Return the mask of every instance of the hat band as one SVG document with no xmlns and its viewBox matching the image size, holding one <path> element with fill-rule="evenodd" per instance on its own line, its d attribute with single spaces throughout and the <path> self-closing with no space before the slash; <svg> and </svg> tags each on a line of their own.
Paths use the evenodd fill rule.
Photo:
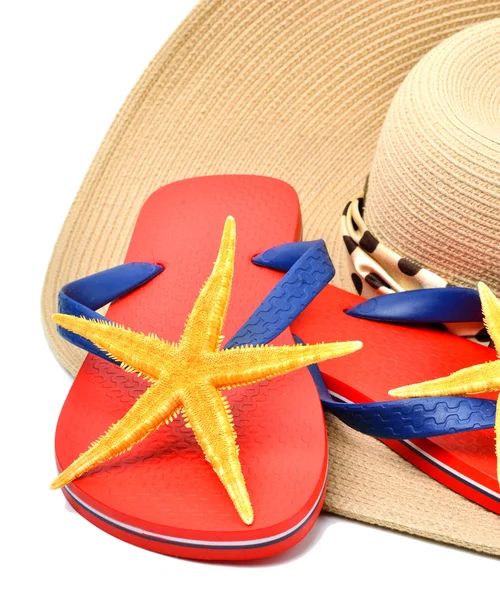
<svg viewBox="0 0 500 600">
<path fill-rule="evenodd" d="M 345 246 L 349 256 L 349 265 L 352 281 L 358 294 L 366 298 L 371 298 L 379 295 L 419 289 L 447 287 L 451 285 L 445 279 L 429 270 L 424 268 L 407 258 L 402 257 L 377 239 L 367 228 L 363 219 L 364 197 L 360 197 L 353 201 L 348 203 L 343 212 L 341 219 L 341 229 Z M 490 344 L 490 337 L 482 323 L 444 323 L 446 329 L 455 334 L 486 345 Z"/>
</svg>

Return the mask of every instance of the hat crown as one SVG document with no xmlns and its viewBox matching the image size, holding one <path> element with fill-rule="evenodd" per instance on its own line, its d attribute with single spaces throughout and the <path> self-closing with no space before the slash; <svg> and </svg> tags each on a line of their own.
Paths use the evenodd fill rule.
<svg viewBox="0 0 500 600">
<path fill-rule="evenodd" d="M 437 46 L 412 69 L 395 96 L 384 122 L 371 170 L 364 215 L 368 230 L 403 257 L 409 258 L 442 276 L 452 284 L 475 287 L 478 281 L 484 281 L 500 294 L 500 59 L 500 18 L 467 28 Z"/>
</svg>

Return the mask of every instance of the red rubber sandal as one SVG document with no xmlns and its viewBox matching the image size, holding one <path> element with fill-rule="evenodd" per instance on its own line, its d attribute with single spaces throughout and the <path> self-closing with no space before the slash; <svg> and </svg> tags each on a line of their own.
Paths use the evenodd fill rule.
<svg viewBox="0 0 500 600">
<path fill-rule="evenodd" d="M 291 293 L 280 286 L 281 274 L 253 265 L 251 258 L 262 250 L 297 239 L 300 229 L 300 211 L 296 193 L 287 185 L 274 179 L 246 176 L 212 176 L 178 182 L 157 190 L 144 204 L 135 227 L 124 265 L 65 286 L 60 294 L 60 313 L 54 317 L 65 338 L 96 354 L 88 356 L 76 378 L 60 414 L 55 441 L 58 468 L 61 472 L 53 487 L 63 487 L 67 499 L 80 514 L 100 528 L 125 541 L 158 552 L 197 559 L 242 560 L 266 557 L 288 549 L 308 534 L 321 508 L 326 486 L 327 450 L 323 414 L 315 384 L 305 368 L 290 373 L 291 368 L 356 350 L 361 344 L 325 344 L 318 348 L 236 347 L 270 341 L 281 330 L 275 345 L 294 344 L 287 325 L 308 303 L 302 290 L 307 282 L 300 280 Z M 215 259 L 226 216 L 233 214 L 238 230 L 231 300 L 224 318 L 232 275 L 231 254 L 234 243 L 234 222 L 229 218 L 213 273 L 198 296 Z M 259 317 L 247 320 L 245 334 L 219 351 L 218 333 L 223 322 L 225 338 L 232 336 L 269 293 L 269 302 L 261 305 Z M 202 394 L 196 379 L 208 366 L 221 369 L 207 375 Z M 226 403 L 217 390 L 276 376 L 280 377 L 228 390 Z M 116 297 L 105 319 L 93 311 Z M 317 294 L 334 272 L 313 279 Z M 277 328 L 275 314 L 291 313 Z M 163 393 L 169 403 L 168 410 L 158 403 Z M 185 367 L 170 367 L 175 357 Z M 244 361 L 229 369 L 233 357 Z M 233 417 L 237 446 L 231 434 Z M 275 363 L 266 363 L 267 357 L 275 357 Z M 275 328 L 272 336 L 261 333 Z"/>
</svg>

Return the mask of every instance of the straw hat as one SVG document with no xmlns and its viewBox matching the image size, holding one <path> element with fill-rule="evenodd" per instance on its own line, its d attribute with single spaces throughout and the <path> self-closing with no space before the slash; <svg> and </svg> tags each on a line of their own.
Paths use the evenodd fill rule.
<svg viewBox="0 0 500 600">
<path fill-rule="evenodd" d="M 125 102 L 101 146 L 65 221 L 48 269 L 42 299 L 45 331 L 58 360 L 75 374 L 85 355 L 58 337 L 48 317 L 55 311 L 57 292 L 64 283 L 122 262 L 140 206 L 154 190 L 172 181 L 195 176 L 225 173 L 263 174 L 285 180 L 297 189 L 302 205 L 305 239 L 325 238 L 338 271 L 334 284 L 354 291 L 353 266 L 343 243 L 341 217 L 345 205 L 361 194 L 368 172 L 370 176 L 363 217 L 369 231 L 393 252 L 453 284 L 473 285 L 481 278 L 500 294 L 500 271 L 496 246 L 500 231 L 499 203 L 500 195 L 500 19 L 500 0 L 421 0 L 416 11 L 414 0 L 313 0 L 306 3 L 299 0 L 203 0 L 160 50 Z M 362 436 L 327 416 L 330 445 L 329 486 L 325 509 L 342 515 L 500 556 L 500 518 L 435 482 L 379 442 Z"/>
</svg>

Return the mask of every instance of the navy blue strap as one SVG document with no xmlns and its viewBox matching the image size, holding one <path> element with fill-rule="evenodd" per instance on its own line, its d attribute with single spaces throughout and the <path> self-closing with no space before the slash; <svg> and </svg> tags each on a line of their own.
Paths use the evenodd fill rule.
<svg viewBox="0 0 500 600">
<path fill-rule="evenodd" d="M 333 277 L 335 271 L 323 240 L 313 242 L 298 242 L 275 247 L 252 259 L 256 265 L 288 271 L 281 279 L 237 333 L 226 343 L 225 349 L 248 344 L 252 345 L 265 344 L 271 341 L 287 328 Z M 59 295 L 59 312 L 66 314 L 107 321 L 104 317 L 94 311 L 99 308 L 144 284 L 164 269 L 160 266 L 147 263 L 131 263 L 104 271 L 74 282 L 63 287 Z M 111 362 L 115 362 L 88 340 L 59 327 L 59 334 L 70 342 Z"/>
<path fill-rule="evenodd" d="M 248 344 L 252 345 L 267 344 L 285 330 L 329 282 L 333 278 L 335 271 L 323 239 L 311 242 L 296 242 L 275 247 L 253 258 L 253 264 L 287 272 L 266 297 L 261 304 L 230 340 L 226 343 L 225 348 L 232 348 Z"/>
<path fill-rule="evenodd" d="M 108 322 L 110 321 L 95 311 L 109 303 L 131 292 L 147 282 L 163 271 L 164 266 L 148 263 L 137 263 L 124 264 L 80 279 L 66 285 L 60 290 L 58 297 L 58 309 L 60 313 L 102 321 Z M 111 362 L 115 362 L 88 340 L 63 328 L 58 326 L 57 330 L 62 337 L 77 346 Z"/>
<path fill-rule="evenodd" d="M 345 423 L 356 430 L 371 436 L 383 439 L 401 439 L 424 438 L 477 430 L 494 428 L 497 401 L 479 398 L 455 396 L 442 396 L 440 397 L 427 397 L 383 402 L 347 404 L 331 400 L 323 404 L 324 408 L 339 418 Z"/>
<path fill-rule="evenodd" d="M 478 292 L 472 289 L 456 287 L 449 288 L 423 289 L 396 293 L 378 296 L 365 301 L 349 309 L 346 313 L 351 316 L 370 320 L 394 323 L 437 323 L 482 322 L 481 304 Z"/>
<path fill-rule="evenodd" d="M 348 403 L 334 400 L 328 390 L 317 365 L 312 365 L 308 367 L 315 383 L 324 409 L 333 414 L 353 429 L 380 439 L 406 439 L 431 437 L 474 430 L 493 428 L 495 423 L 496 401 L 488 399 L 452 396 L 415 398 L 382 402 L 360 403 Z M 301 339 L 294 335 L 296 343 L 303 344 Z"/>
</svg>

